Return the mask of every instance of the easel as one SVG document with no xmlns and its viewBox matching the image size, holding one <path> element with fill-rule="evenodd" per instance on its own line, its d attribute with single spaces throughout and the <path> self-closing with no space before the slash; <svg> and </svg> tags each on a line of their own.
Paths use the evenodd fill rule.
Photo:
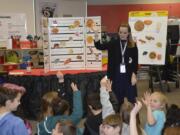
<svg viewBox="0 0 180 135">
<path fill-rule="evenodd" d="M 158 78 L 157 79 L 159 80 L 160 90 L 164 92 L 166 90 L 164 90 L 162 81 L 161 76 L 160 66 L 158 65 L 153 65 L 155 66 L 150 65 L 149 76 L 150 74 L 149 87 L 151 90 L 151 92 L 154 92 L 153 81 L 153 72 L 156 73 L 157 73 L 158 77 L 157 75 Z M 168 81 L 165 82 L 167 87 L 167 92 L 170 92 L 170 88 L 167 82 Z"/>
</svg>

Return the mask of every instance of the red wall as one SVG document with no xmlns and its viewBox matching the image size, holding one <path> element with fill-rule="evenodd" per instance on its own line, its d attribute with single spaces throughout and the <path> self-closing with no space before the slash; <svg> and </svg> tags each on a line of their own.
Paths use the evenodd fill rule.
<svg viewBox="0 0 180 135">
<path fill-rule="evenodd" d="M 131 11 L 143 11 L 168 10 L 169 12 L 169 17 L 173 16 L 178 17 L 180 18 L 180 3 L 173 3 L 169 4 L 139 4 L 121 5 L 89 5 L 87 9 L 88 13 L 88 16 L 101 16 L 102 18 L 102 25 L 107 27 L 107 31 L 110 32 L 116 32 L 118 27 L 121 22 L 127 22 L 128 20 L 128 12 Z"/>
</svg>

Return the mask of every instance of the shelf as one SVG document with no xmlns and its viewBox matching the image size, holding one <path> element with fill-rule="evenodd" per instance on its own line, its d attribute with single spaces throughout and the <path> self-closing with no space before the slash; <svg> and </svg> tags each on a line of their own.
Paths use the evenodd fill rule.
<svg viewBox="0 0 180 135">
<path fill-rule="evenodd" d="M 9 51 L 13 50 L 17 51 L 28 50 L 43 50 L 43 48 L 22 48 L 24 49 L 19 48 L 16 48 L 12 49 L 0 49 L 0 51 Z"/>
</svg>

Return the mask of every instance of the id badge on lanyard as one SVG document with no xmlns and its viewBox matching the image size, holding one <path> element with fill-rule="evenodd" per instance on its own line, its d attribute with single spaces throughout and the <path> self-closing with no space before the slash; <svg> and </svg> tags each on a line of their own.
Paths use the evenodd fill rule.
<svg viewBox="0 0 180 135">
<path fill-rule="evenodd" d="M 126 67 L 124 57 L 125 51 L 127 46 L 127 42 L 126 41 L 125 45 L 123 49 L 122 44 L 120 40 L 121 53 L 122 57 L 122 61 L 120 65 L 120 73 L 126 73 Z"/>
<path fill-rule="evenodd" d="M 121 62 L 120 67 L 120 73 L 126 73 L 126 68 L 125 64 L 122 64 Z"/>
</svg>

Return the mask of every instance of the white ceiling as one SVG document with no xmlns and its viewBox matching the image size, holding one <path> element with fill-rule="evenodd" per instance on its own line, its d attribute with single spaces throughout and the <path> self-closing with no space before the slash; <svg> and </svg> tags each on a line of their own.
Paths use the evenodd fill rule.
<svg viewBox="0 0 180 135">
<path fill-rule="evenodd" d="M 180 3 L 180 0 L 87 0 L 87 4 L 90 5 L 106 5 L 121 4 L 147 4 L 162 3 Z"/>
</svg>

